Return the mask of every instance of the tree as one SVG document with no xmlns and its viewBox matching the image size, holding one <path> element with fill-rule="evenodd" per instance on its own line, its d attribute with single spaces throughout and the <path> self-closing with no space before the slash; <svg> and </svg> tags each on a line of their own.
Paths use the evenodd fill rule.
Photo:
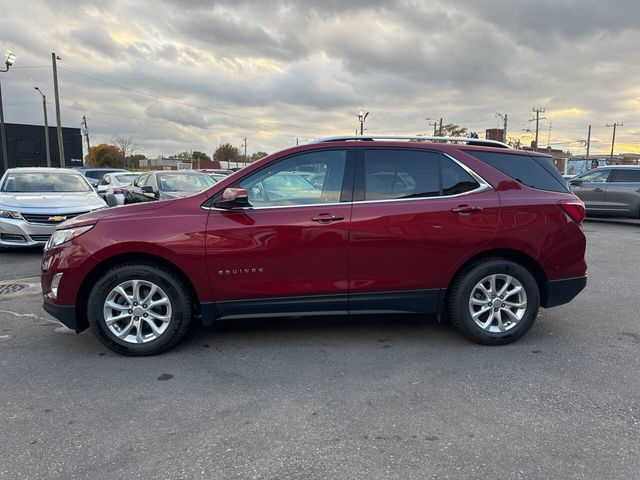
<svg viewBox="0 0 640 480">
<path fill-rule="evenodd" d="M 143 154 L 133 154 L 126 158 L 126 163 L 128 168 L 138 169 L 140 160 L 148 158 Z"/>
<path fill-rule="evenodd" d="M 197 151 L 193 151 L 192 156 L 193 159 L 196 160 L 211 160 L 211 157 L 207 154 L 203 152 Z"/>
<path fill-rule="evenodd" d="M 88 166 L 99 167 L 118 167 L 122 165 L 122 158 L 120 150 L 114 145 L 104 144 L 100 144 L 91 148 L 85 158 L 86 163 Z"/>
<path fill-rule="evenodd" d="M 467 133 L 468 133 L 468 129 L 464 127 L 460 127 L 459 125 L 450 123 L 442 126 L 442 130 L 438 132 L 438 136 L 461 137 L 466 137 Z"/>
<path fill-rule="evenodd" d="M 249 156 L 248 161 L 250 162 L 254 162 L 268 155 L 268 153 L 260 151 L 259 152 L 255 152 Z"/>
<path fill-rule="evenodd" d="M 131 156 L 136 152 L 138 148 L 131 137 L 123 137 L 116 134 L 112 140 L 113 144 L 117 147 L 120 152 L 123 159 L 126 159 Z"/>
<path fill-rule="evenodd" d="M 213 159 L 222 162 L 237 162 L 241 160 L 241 155 L 239 149 L 228 143 L 219 146 L 216 150 L 213 155 Z"/>
</svg>

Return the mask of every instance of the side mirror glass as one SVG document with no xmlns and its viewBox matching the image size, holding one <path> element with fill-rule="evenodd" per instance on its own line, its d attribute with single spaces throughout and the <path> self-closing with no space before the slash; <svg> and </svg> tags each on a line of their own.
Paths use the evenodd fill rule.
<svg viewBox="0 0 640 480">
<path fill-rule="evenodd" d="M 229 209 L 251 207 L 248 197 L 248 193 L 246 189 L 242 188 L 227 188 L 223 191 L 222 195 L 215 205 L 219 208 Z"/>
<path fill-rule="evenodd" d="M 152 186 L 148 185 L 141 187 L 142 192 L 145 194 L 150 194 L 155 196 L 156 194 L 156 192 L 154 191 Z"/>
</svg>

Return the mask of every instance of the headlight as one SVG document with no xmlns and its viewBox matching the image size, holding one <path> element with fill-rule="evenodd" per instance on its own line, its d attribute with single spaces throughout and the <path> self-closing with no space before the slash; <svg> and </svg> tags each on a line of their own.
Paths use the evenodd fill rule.
<svg viewBox="0 0 640 480">
<path fill-rule="evenodd" d="M 93 228 L 93 225 L 88 225 L 79 227 L 57 230 L 53 234 L 48 241 L 44 249 L 49 249 L 56 246 L 63 244 L 83 234 Z"/>
<path fill-rule="evenodd" d="M 18 212 L 5 210 L 0 210 L 0 218 L 19 219 L 23 219 L 22 215 Z"/>
</svg>

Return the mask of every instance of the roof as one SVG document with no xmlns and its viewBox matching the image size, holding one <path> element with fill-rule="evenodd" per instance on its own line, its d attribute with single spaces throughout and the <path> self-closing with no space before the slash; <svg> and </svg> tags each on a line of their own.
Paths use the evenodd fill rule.
<svg viewBox="0 0 640 480">
<path fill-rule="evenodd" d="M 17 167 L 13 168 L 9 168 L 6 172 L 16 173 L 17 172 L 22 172 L 55 173 L 71 174 L 78 175 L 82 175 L 79 171 L 75 169 L 66 168 L 44 167 Z"/>
</svg>

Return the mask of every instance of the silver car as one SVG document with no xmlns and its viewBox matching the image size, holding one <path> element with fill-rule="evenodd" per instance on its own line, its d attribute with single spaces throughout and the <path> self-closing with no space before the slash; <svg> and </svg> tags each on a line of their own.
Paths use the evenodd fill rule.
<svg viewBox="0 0 640 480">
<path fill-rule="evenodd" d="M 109 173 L 104 175 L 97 187 L 97 192 L 106 202 L 110 207 L 124 205 L 127 188 L 134 183 L 141 174 L 139 173 L 123 172 L 125 173 Z"/>
<path fill-rule="evenodd" d="M 640 218 L 640 166 L 608 166 L 591 170 L 575 177 L 568 181 L 570 187 L 574 194 L 584 202 L 588 215 Z"/>
<path fill-rule="evenodd" d="M 0 181 L 0 247 L 17 247 L 43 245 L 47 242 L 57 224 L 81 214 L 106 207 L 105 203 L 97 194 L 84 176 L 76 170 L 57 168 L 14 168 L 7 170 Z"/>
</svg>

